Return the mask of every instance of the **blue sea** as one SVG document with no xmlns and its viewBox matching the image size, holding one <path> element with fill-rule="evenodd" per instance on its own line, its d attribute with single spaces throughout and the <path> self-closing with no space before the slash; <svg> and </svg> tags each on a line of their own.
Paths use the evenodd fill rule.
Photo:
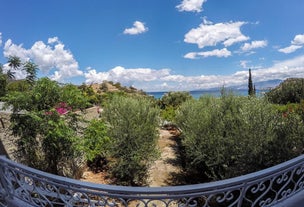
<svg viewBox="0 0 304 207">
<path fill-rule="evenodd" d="M 219 97 L 221 96 L 221 92 L 220 89 L 218 90 L 207 90 L 193 91 L 189 91 L 190 95 L 194 96 L 193 97 L 193 98 L 198 99 L 202 96 L 206 96 L 206 95 L 210 96 Z M 235 95 L 242 96 L 247 96 L 248 94 L 248 90 L 246 89 L 229 89 L 228 92 L 232 91 L 231 92 Z M 147 92 L 147 94 L 152 96 L 157 99 L 161 99 L 164 94 L 169 92 Z M 260 96 L 266 92 L 268 90 L 257 90 L 257 95 Z"/>
</svg>

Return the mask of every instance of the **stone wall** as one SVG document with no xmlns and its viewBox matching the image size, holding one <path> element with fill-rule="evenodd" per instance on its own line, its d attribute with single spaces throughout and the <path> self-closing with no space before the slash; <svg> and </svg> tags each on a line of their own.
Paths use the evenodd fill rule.
<svg viewBox="0 0 304 207">
<path fill-rule="evenodd" d="M 7 156 L 11 159 L 18 162 L 20 156 L 17 150 L 17 143 L 18 138 L 12 135 L 12 133 L 9 127 L 10 127 L 10 114 L 1 112 L 3 113 L 0 113 L 0 155 L 5 155 Z"/>
</svg>

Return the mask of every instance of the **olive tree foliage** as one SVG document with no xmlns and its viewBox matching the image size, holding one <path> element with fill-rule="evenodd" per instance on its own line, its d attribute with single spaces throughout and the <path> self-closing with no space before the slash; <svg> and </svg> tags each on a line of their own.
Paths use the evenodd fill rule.
<svg viewBox="0 0 304 207">
<path fill-rule="evenodd" d="M 208 97 L 203 97 L 198 100 L 191 100 L 184 103 L 180 108 L 176 118 L 178 126 L 182 129 L 183 133 L 181 138 L 182 142 L 185 170 L 192 175 L 190 182 L 198 182 L 223 179 L 240 175 L 259 170 L 274 165 L 292 158 L 300 153 L 299 149 L 303 149 L 303 140 L 304 130 L 303 123 L 297 115 L 286 118 L 276 111 L 272 105 L 264 99 L 260 99 L 253 97 L 242 97 L 224 94 L 220 98 Z"/>
<path fill-rule="evenodd" d="M 103 117 L 108 126 L 108 134 L 111 139 L 110 156 L 111 162 L 111 166 L 110 170 L 112 175 L 116 178 L 118 183 L 125 185 L 140 185 L 144 184 L 147 173 L 148 167 L 157 154 L 156 147 L 156 143 L 158 136 L 158 116 L 159 112 L 157 108 L 155 108 L 150 100 L 142 97 L 132 96 L 131 97 L 125 96 L 113 96 L 106 105 L 102 114 Z"/>
<path fill-rule="evenodd" d="M 190 99 L 193 99 L 189 92 L 186 92 L 178 91 L 176 92 L 169 92 L 164 94 L 159 101 L 158 105 L 160 106 L 161 110 L 161 116 L 164 120 L 169 121 L 174 121 L 174 120 L 176 113 L 176 109 L 184 102 Z"/>
<path fill-rule="evenodd" d="M 172 107 L 176 108 L 182 104 L 184 102 L 189 99 L 192 99 L 192 97 L 189 92 L 186 92 L 178 91 L 176 92 L 170 92 L 166 93 L 161 97 L 160 104 L 161 104 L 161 108 L 164 108 L 168 106 L 172 106 Z"/>
<path fill-rule="evenodd" d="M 8 94 L 5 98 L 6 104 L 12 107 L 13 112 L 11 116 L 11 126 L 13 134 L 19 137 L 18 143 L 19 150 L 22 154 L 24 163 L 32 167 L 56 174 L 60 174 L 59 169 L 60 162 L 64 162 L 64 160 L 71 160 L 78 156 L 77 145 L 79 139 L 80 123 L 79 115 L 73 112 L 86 101 L 80 96 L 81 92 L 76 88 L 69 88 L 61 87 L 58 83 L 47 78 L 41 78 L 33 84 L 32 89 L 25 92 L 14 91 Z"/>
</svg>

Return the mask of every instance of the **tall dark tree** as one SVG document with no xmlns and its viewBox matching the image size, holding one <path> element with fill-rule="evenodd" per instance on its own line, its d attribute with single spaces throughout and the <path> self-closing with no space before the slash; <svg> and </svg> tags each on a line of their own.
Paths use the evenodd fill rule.
<svg viewBox="0 0 304 207">
<path fill-rule="evenodd" d="M 251 69 L 249 69 L 249 73 L 248 84 L 248 95 L 250 96 L 254 96 L 255 94 L 255 89 L 253 85 L 252 78 Z"/>
</svg>

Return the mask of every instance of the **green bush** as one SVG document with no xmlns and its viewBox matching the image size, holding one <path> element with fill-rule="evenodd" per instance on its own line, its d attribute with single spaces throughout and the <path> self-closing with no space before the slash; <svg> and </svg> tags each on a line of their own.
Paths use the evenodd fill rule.
<svg viewBox="0 0 304 207">
<path fill-rule="evenodd" d="M 158 123 L 158 111 L 148 99 L 137 97 L 132 97 L 114 96 L 109 100 L 107 105 L 106 105 L 102 114 L 106 122 L 109 126 L 108 130 L 108 134 L 112 141 L 111 144 L 111 151 L 110 151 L 112 163 L 111 170 L 112 175 L 116 178 L 118 183 L 125 185 L 140 185 L 144 184 L 147 173 L 147 170 L 151 160 L 156 156 L 156 141 L 158 137 L 158 133 L 157 129 Z"/>
<path fill-rule="evenodd" d="M 198 100 L 187 101 L 181 106 L 176 118 L 178 126 L 182 129 L 183 133 L 182 138 L 182 147 L 184 148 L 185 166 L 186 172 L 191 172 L 192 176 L 190 182 L 198 182 L 223 179 L 240 175 L 259 170 L 269 167 L 283 161 L 290 159 L 300 153 L 298 150 L 303 148 L 303 124 L 298 115 L 293 114 L 287 119 L 280 113 L 269 103 L 264 99 L 241 97 L 223 94 L 221 98 L 205 97 Z M 195 180 L 195 176 L 200 179 Z M 285 143 L 283 146 L 279 143 Z"/>
<path fill-rule="evenodd" d="M 85 129 L 84 131 L 84 135 L 79 146 L 80 146 L 80 150 L 86 155 L 87 160 L 92 161 L 98 156 L 105 157 L 109 154 L 109 150 L 111 142 L 111 139 L 108 137 L 107 132 L 107 128 L 103 120 L 93 119 Z"/>
<path fill-rule="evenodd" d="M 266 93 L 267 98 L 273 103 L 278 104 L 296 103 L 300 103 L 301 100 L 304 99 L 304 79 L 302 78 L 291 78 L 287 79 L 278 86 L 275 88 Z"/>
<path fill-rule="evenodd" d="M 183 92 L 177 91 L 179 92 L 169 92 L 164 94 L 160 100 L 160 104 L 162 109 L 166 108 L 167 107 L 171 107 L 176 108 L 181 105 L 181 104 L 187 100 L 192 99 L 192 97 L 189 92 Z"/>
<path fill-rule="evenodd" d="M 60 95 L 60 99 L 64 102 L 69 106 L 73 106 L 72 110 L 82 109 L 80 110 L 87 108 L 90 104 L 89 105 L 89 100 L 87 96 L 84 96 L 84 95 L 81 90 L 77 86 L 70 84 L 66 84 L 68 85 L 64 85 L 61 89 Z"/>
<path fill-rule="evenodd" d="M 80 107 L 82 103 L 85 103 L 85 99 L 82 99 L 77 88 L 73 87 L 61 87 L 58 83 L 47 78 L 42 78 L 35 82 L 31 90 L 24 92 L 12 91 L 5 98 L 6 104 L 12 107 L 13 111 L 11 115 L 11 128 L 14 135 L 18 135 L 19 150 L 22 154 L 24 163 L 32 167 L 59 175 L 59 170 L 63 163 L 67 160 L 71 162 L 80 155 L 76 147 L 79 142 L 81 129 L 80 124 L 81 120 L 79 114 L 72 113 L 71 109 Z"/>
<path fill-rule="evenodd" d="M 164 94 L 161 98 L 162 99 L 157 100 L 157 103 L 161 110 L 160 115 L 163 120 L 171 122 L 174 122 L 177 108 L 184 102 L 188 100 L 193 99 L 189 92 L 183 92 L 177 91 L 179 92 L 169 92 Z"/>
</svg>

